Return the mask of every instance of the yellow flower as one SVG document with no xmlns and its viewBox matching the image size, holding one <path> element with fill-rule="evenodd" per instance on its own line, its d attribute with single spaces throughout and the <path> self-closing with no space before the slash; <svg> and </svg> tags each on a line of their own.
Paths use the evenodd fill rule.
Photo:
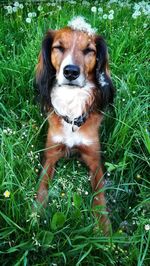
<svg viewBox="0 0 150 266">
<path fill-rule="evenodd" d="M 10 191 L 6 190 L 4 193 L 4 197 L 7 198 L 11 197 L 10 196 Z"/>
</svg>

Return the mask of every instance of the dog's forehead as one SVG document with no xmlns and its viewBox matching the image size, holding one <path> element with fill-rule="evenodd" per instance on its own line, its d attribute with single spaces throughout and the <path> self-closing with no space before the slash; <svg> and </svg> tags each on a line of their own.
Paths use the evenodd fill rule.
<svg viewBox="0 0 150 266">
<path fill-rule="evenodd" d="M 80 46 L 81 48 L 86 46 L 90 44 L 95 44 L 95 36 L 90 36 L 85 32 L 80 31 L 71 29 L 72 28 L 67 27 L 56 31 L 54 38 L 54 42 L 59 42 L 63 44 L 64 45 L 68 46 L 72 46 L 73 43 L 76 43 L 76 46 Z"/>
</svg>

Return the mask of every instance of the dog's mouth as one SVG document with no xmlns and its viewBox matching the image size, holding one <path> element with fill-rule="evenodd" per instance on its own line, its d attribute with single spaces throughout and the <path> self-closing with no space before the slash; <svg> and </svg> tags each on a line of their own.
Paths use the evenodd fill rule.
<svg viewBox="0 0 150 266">
<path fill-rule="evenodd" d="M 65 78 L 64 76 L 57 74 L 56 77 L 56 81 L 59 87 L 64 86 L 69 86 L 70 88 L 75 87 L 79 88 L 84 87 L 86 83 L 86 79 L 84 75 L 80 75 L 77 79 L 71 80 Z"/>
<path fill-rule="evenodd" d="M 59 86 L 63 86 L 66 85 L 64 86 L 75 87 L 79 87 L 77 88 L 82 87 L 78 84 L 77 84 L 70 82 L 65 82 L 67 83 L 59 84 Z"/>
<path fill-rule="evenodd" d="M 72 87 L 77 88 L 81 88 L 85 86 L 86 82 L 87 81 L 82 82 L 81 84 L 77 82 L 73 81 L 65 81 L 61 83 L 58 82 L 59 87 L 63 86 L 67 86 L 71 88 L 74 88 Z"/>
</svg>

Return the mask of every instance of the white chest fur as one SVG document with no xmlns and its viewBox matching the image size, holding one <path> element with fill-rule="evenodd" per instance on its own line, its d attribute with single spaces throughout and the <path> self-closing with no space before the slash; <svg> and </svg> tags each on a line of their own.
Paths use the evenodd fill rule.
<svg viewBox="0 0 150 266">
<path fill-rule="evenodd" d="M 73 133 L 72 129 L 72 125 L 70 124 L 69 124 L 63 120 L 62 121 L 63 126 L 63 130 L 62 134 L 54 135 L 52 137 L 52 141 L 53 139 L 54 143 L 62 143 L 66 145 L 67 147 L 72 148 L 73 146 L 84 145 L 88 146 L 92 144 L 93 140 L 92 140 L 89 138 L 85 137 L 83 133 L 76 127 L 76 129 Z"/>
<path fill-rule="evenodd" d="M 85 111 L 86 113 L 86 108 L 87 102 L 91 99 L 93 90 L 93 84 L 91 83 L 87 83 L 87 85 L 86 85 L 82 88 L 74 86 L 63 85 L 61 86 L 56 85 L 53 89 L 51 93 L 51 101 L 53 106 L 58 114 L 62 116 L 67 116 L 72 120 L 77 117 L 81 116 Z"/>
</svg>

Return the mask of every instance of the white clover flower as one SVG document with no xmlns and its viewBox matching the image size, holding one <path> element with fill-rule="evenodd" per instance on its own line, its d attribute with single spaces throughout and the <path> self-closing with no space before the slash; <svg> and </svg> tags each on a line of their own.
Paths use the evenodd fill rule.
<svg viewBox="0 0 150 266">
<path fill-rule="evenodd" d="M 144 227 L 146 231 L 149 231 L 150 229 L 150 224 L 146 224 Z"/>
<path fill-rule="evenodd" d="M 12 6 L 7 6 L 7 10 L 8 14 L 12 14 L 13 10 Z"/>
<path fill-rule="evenodd" d="M 97 9 L 94 5 L 91 9 L 92 12 L 95 13 L 97 12 Z"/>
<path fill-rule="evenodd" d="M 138 11 L 140 9 L 140 5 L 136 3 L 135 3 L 133 7 L 134 10 Z"/>
<path fill-rule="evenodd" d="M 141 11 L 136 11 L 136 15 L 139 16 L 141 15 Z"/>
<path fill-rule="evenodd" d="M 31 22 L 31 18 L 27 17 L 29 18 L 26 18 L 26 22 L 30 24 Z"/>
<path fill-rule="evenodd" d="M 19 2 L 15 2 L 14 5 L 14 7 L 19 7 L 20 3 L 19 5 Z"/>
<path fill-rule="evenodd" d="M 103 8 L 99 7 L 98 10 L 99 13 L 103 13 Z"/>
<path fill-rule="evenodd" d="M 28 14 L 28 18 L 32 18 L 32 13 L 30 11 Z"/>
<path fill-rule="evenodd" d="M 135 19 L 137 18 L 136 13 L 135 15 L 135 11 L 132 15 L 132 18 Z"/>
<path fill-rule="evenodd" d="M 114 10 L 110 10 L 109 12 L 110 14 L 114 14 Z"/>
<path fill-rule="evenodd" d="M 36 17 L 37 16 L 36 12 L 32 12 L 32 17 Z"/>
<path fill-rule="evenodd" d="M 114 18 L 113 14 L 109 14 L 108 17 L 109 20 L 113 20 Z"/>
<path fill-rule="evenodd" d="M 13 12 L 17 12 L 18 9 L 19 8 L 15 6 L 11 9 L 13 9 Z"/>
<path fill-rule="evenodd" d="M 106 15 L 105 13 L 103 16 L 103 20 L 104 18 L 106 20 L 108 17 L 107 13 Z"/>
<path fill-rule="evenodd" d="M 7 129 L 3 129 L 3 133 L 6 134 L 7 134 Z"/>
<path fill-rule="evenodd" d="M 19 4 L 19 8 L 22 9 L 24 8 L 23 4 Z"/>
<path fill-rule="evenodd" d="M 43 8 L 40 4 L 37 9 L 39 10 L 37 11 L 42 11 L 43 9 Z"/>
</svg>

